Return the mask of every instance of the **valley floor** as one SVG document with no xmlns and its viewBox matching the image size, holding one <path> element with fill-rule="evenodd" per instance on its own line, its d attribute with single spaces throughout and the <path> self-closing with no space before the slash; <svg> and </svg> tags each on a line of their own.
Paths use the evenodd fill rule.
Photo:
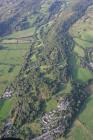
<svg viewBox="0 0 93 140">
<path fill-rule="evenodd" d="M 47 14 L 48 8 L 50 0 L 47 1 L 42 5 L 46 7 L 41 7 L 40 16 L 45 13 L 45 15 L 43 18 L 39 17 L 36 23 L 38 29 L 32 28 L 22 31 L 16 32 L 5 38 L 0 39 L 1 43 L 0 48 L 0 97 L 5 91 L 6 87 L 10 86 L 10 84 L 14 82 L 14 92 L 16 94 L 18 90 L 17 99 L 15 95 L 11 98 L 7 100 L 2 98 L 0 101 L 0 123 L 2 124 L 9 116 L 12 121 L 12 125 L 16 128 L 20 126 L 19 136 L 24 138 L 25 136 L 27 139 L 27 134 L 32 134 L 37 137 L 43 133 L 41 126 L 43 126 L 41 122 L 45 112 L 46 116 L 57 108 L 59 102 L 65 95 L 69 96 L 72 92 L 73 87 L 73 82 L 89 85 L 87 86 L 86 91 L 90 92 L 91 96 L 85 102 L 70 131 L 66 136 L 66 138 L 61 137 L 56 140 L 93 140 L 93 86 L 93 85 L 88 83 L 93 80 L 93 15 L 93 6 L 91 6 L 86 10 L 85 15 L 80 14 L 80 20 L 77 13 L 77 21 L 73 20 L 75 15 L 73 10 L 69 11 L 69 7 L 67 9 L 68 11 L 63 10 L 63 12 L 61 11 L 64 6 L 69 6 L 67 5 L 63 4 L 61 8 L 58 15 L 56 14 L 49 19 L 49 17 L 46 25 Z M 35 32 L 35 42 L 33 42 L 32 36 Z M 72 8 L 75 2 L 72 0 Z M 59 43 L 57 39 L 63 40 L 63 42 L 59 41 Z M 12 118 L 10 114 L 13 109 Z M 41 18 L 41 22 L 38 22 L 39 18 Z M 40 104 L 43 108 L 38 108 Z M 63 114 L 67 113 L 63 109 Z M 42 20 L 46 15 L 46 17 L 43 22 Z M 67 12 L 71 12 L 67 16 Z M 40 101 L 45 101 L 44 104 Z M 28 20 L 32 23 L 31 19 Z M 67 0 L 67 4 L 70 2 Z M 69 19 L 73 16 L 73 19 Z M 40 111 L 38 115 L 38 109 Z M 8 131 L 5 127 L 6 132 Z M 31 47 L 31 42 L 33 44 Z M 82 93 L 82 91 L 78 90 Z M 41 25 L 38 24 L 41 23 Z"/>
</svg>

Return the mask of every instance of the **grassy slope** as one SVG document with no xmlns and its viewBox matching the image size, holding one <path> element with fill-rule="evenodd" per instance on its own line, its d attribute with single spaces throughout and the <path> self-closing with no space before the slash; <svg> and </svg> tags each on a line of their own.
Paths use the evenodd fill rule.
<svg viewBox="0 0 93 140">
<path fill-rule="evenodd" d="M 15 78 L 18 74 L 21 68 L 22 63 L 24 62 L 24 58 L 29 48 L 29 46 L 28 45 L 20 44 L 13 44 L 11 45 L 12 44 L 4 46 L 3 47 L 2 51 L 1 49 L 0 52 L 0 94 L 2 94 L 5 89 Z M 0 123 L 8 117 L 10 113 L 14 103 L 14 98 L 7 100 L 0 100 Z"/>
<path fill-rule="evenodd" d="M 24 62 L 24 58 L 28 50 L 29 46 L 27 45 L 23 45 L 23 44 L 21 45 L 17 44 L 19 45 L 14 44 L 14 45 L 9 44 L 11 45 L 2 46 L 2 50 L 0 52 L 0 93 L 1 95 L 3 91 L 8 84 L 14 80 L 18 73 L 20 69 L 23 62 Z"/>
<path fill-rule="evenodd" d="M 16 38 L 25 37 L 32 36 L 35 31 L 35 30 L 34 26 L 33 28 L 31 28 L 20 31 L 15 32 L 8 36 L 6 37 L 9 38 Z"/>
<path fill-rule="evenodd" d="M 71 27 L 70 32 L 74 39 L 76 46 L 74 47 L 74 51 L 77 56 L 76 59 L 76 65 L 73 66 L 77 68 L 74 69 L 76 69 L 76 73 L 74 72 L 75 74 L 74 75 L 75 79 L 83 81 L 86 81 L 92 78 L 93 78 L 93 73 L 86 68 L 82 68 L 79 63 L 78 65 L 77 62 L 80 58 L 80 57 L 84 59 L 86 54 L 86 52 L 85 54 L 87 48 L 92 48 L 93 46 L 93 22 L 92 18 L 93 20 L 93 7 L 90 7 L 87 11 L 85 16 L 81 18 L 78 22 L 74 24 L 72 28 Z"/>
<path fill-rule="evenodd" d="M 85 117 L 86 113 L 90 108 L 91 106 L 92 108 L 93 100 L 92 98 L 91 102 L 87 103 L 87 108 L 83 111 L 85 112 L 82 112 L 79 119 L 81 120 L 79 122 L 78 119 L 75 123 L 74 127 L 72 129 L 71 133 L 69 135 L 71 136 L 67 139 L 70 140 L 88 140 L 89 137 L 90 139 L 91 140 L 92 140 L 92 134 L 90 135 L 91 132 L 86 132 L 86 130 L 85 126 L 82 126 L 82 116 L 85 118 L 85 121 L 90 119 L 88 118 L 90 117 L 91 119 L 93 115 L 92 111 L 91 111 L 89 116 L 86 117 Z M 19 53 L 19 49 L 18 52 L 16 49 L 10 52 L 8 50 L 8 52 L 4 52 L 5 54 L 1 55 L 1 59 L 0 60 L 5 61 L 10 63 L 11 61 L 11 63 L 16 65 L 16 61 L 17 62 L 20 64 L 22 64 L 23 60 L 23 58 L 22 58 L 26 52 L 28 50 L 22 50 L 21 51 L 22 47 Z M 86 81 L 93 76 L 92 75 L 91 73 L 86 70 L 85 69 L 79 68 L 78 75 L 78 79 Z M 8 110 L 8 113 L 11 105 L 11 102 L 13 101 L 10 100 L 4 104 L 0 111 L 1 115 L 0 117 L 4 119 L 5 115 L 6 116 Z M 31 31 L 29 30 L 24 31 L 12 34 L 10 37 L 19 37 L 23 36 L 23 34 L 24 32 L 26 36 L 28 36 L 30 32 L 31 34 L 32 28 Z M 54 108 L 56 104 L 55 100 L 52 100 L 47 103 L 47 107 L 46 110 L 49 111 Z M 2 65 L 3 71 L 5 70 L 8 71 L 8 67 L 7 66 L 3 68 L 3 67 Z M 68 92 L 71 87 L 70 84 L 68 84 L 67 89 Z M 81 49 L 75 51 L 78 51 L 80 56 L 85 52 L 79 52 L 80 50 Z M 2 58 L 4 57 L 2 56 L 6 56 L 6 53 L 10 57 L 4 58 L 6 57 Z M 10 79 L 8 78 L 11 76 L 7 77 L 7 75 L 9 75 L 6 71 L 6 78 Z M 16 73 L 16 70 L 15 71 L 16 74 L 13 73 L 14 71 L 12 73 L 12 75 L 15 75 L 19 72 Z M 80 39 L 77 43 L 80 45 Z M 35 61 L 35 55 L 33 58 L 33 61 Z M 86 44 L 86 47 L 90 45 Z M 60 139 L 58 140 L 64 140 L 62 139 L 64 138 Z M 85 44 L 82 45 L 85 47 Z M 21 57 L 20 54 L 23 54 Z M 4 72 L 4 76 L 5 78 L 5 74 Z M 88 124 L 86 125 L 89 125 L 89 121 Z M 20 61 L 20 62 L 18 61 L 19 59 Z M 18 69 L 19 71 L 19 66 Z M 83 76 L 81 75 L 84 74 Z M 9 108 L 6 107 L 8 106 Z M 84 118 L 83 120 L 84 122 Z M 16 54 L 15 52 L 16 51 Z"/>
<path fill-rule="evenodd" d="M 1 51 L 0 52 L 0 94 L 2 94 L 2 93 L 6 87 L 10 83 L 13 81 L 19 72 L 22 64 L 24 60 L 24 56 L 25 56 L 27 51 L 28 51 L 29 46 L 28 45 L 18 44 L 20 45 L 11 44 L 9 45 L 7 45 L 3 46 Z M 34 34 L 35 30 L 35 28 L 33 27 L 30 28 L 22 31 L 15 32 L 8 36 L 5 36 L 5 40 L 7 38 L 17 38 L 31 36 Z M 3 104 L 0 100 L 0 106 L 1 108 L 0 113 L 1 115 L 0 120 L 6 119 L 4 118 L 7 117 L 7 112 L 10 112 L 12 105 L 10 100 L 6 101 L 5 100 Z M 44 7 L 41 8 L 41 12 L 45 13 L 46 10 L 48 13 L 48 8 L 46 7 L 50 7 L 49 6 L 52 1 L 51 0 L 47 0 L 49 1 L 45 2 Z M 29 20 L 30 25 L 32 25 L 35 21 L 37 17 L 37 15 L 34 17 L 29 17 L 28 22 Z M 47 102 L 47 106 L 46 110 L 50 109 L 50 106 L 54 108 L 55 107 L 53 107 L 56 102 L 55 101 L 53 105 L 52 106 L 52 102 L 51 100 L 48 104 Z M 32 61 L 36 61 L 36 57 L 35 55 L 32 57 Z M 11 67 L 11 65 L 15 65 L 14 66 L 11 72 L 9 72 L 9 70 Z M 42 48 L 42 44 L 40 44 L 41 46 Z M 9 105 L 8 106 L 8 107 L 5 106 Z M 38 44 L 37 47 L 39 46 Z"/>
<path fill-rule="evenodd" d="M 73 126 L 70 133 L 68 134 L 67 138 L 60 138 L 57 140 L 93 140 L 93 107 L 92 109 L 93 103 L 93 95 L 91 95 L 91 96 L 86 103 L 86 105 L 82 111 L 78 118 L 73 125 Z"/>
<path fill-rule="evenodd" d="M 1 100 L 0 103 L 0 122 L 1 124 L 3 120 L 4 121 L 9 115 L 11 111 L 12 107 L 15 102 L 15 98 L 14 97 L 8 100 Z"/>
<path fill-rule="evenodd" d="M 77 119 L 73 125 L 73 126 L 70 132 L 67 137 L 68 138 L 60 138 L 56 140 L 93 140 L 93 94 L 91 94 L 91 95 L 87 101 L 83 109 L 82 109 L 80 114 Z M 76 36 L 80 37 L 80 34 L 83 40 L 84 39 L 88 41 L 81 40 L 81 38 L 77 38 L 77 40 L 75 37 L 76 44 L 76 46 L 78 42 L 78 47 L 80 47 L 80 48 L 75 48 L 74 47 L 74 52 L 78 54 L 80 56 L 82 52 L 83 51 L 79 52 L 82 46 L 82 48 L 88 48 L 93 46 L 92 43 L 88 43 L 93 40 L 93 29 L 92 24 L 93 26 L 92 17 L 91 17 L 93 14 L 93 7 L 91 10 L 92 15 L 91 13 L 91 16 L 89 13 L 89 11 L 86 13 L 89 14 L 90 16 L 90 18 L 89 17 L 88 22 L 83 22 L 81 18 L 79 21 L 72 27 L 74 28 L 71 28 L 70 32 L 73 36 L 77 37 Z M 76 66 L 78 70 L 78 71 L 75 78 L 77 77 L 77 79 L 83 81 L 87 81 L 92 78 L 93 78 L 93 73 L 91 73 L 88 69 L 82 68 L 79 66 L 78 67 Z M 93 84 L 92 86 L 92 91 L 89 92 L 93 93 Z M 84 33 L 84 29 L 88 29 L 85 31 Z M 91 25 L 88 23 L 91 22 Z M 84 58 L 84 53 L 83 56 Z M 90 29 L 91 27 L 91 31 Z"/>
</svg>

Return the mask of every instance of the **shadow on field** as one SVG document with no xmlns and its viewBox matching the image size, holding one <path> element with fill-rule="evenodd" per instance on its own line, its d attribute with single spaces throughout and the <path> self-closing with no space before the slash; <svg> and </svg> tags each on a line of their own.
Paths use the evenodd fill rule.
<svg viewBox="0 0 93 140">
<path fill-rule="evenodd" d="M 8 137 L 10 138 L 1 138 L 0 140 L 21 140 L 23 139 L 16 138 L 12 138 Z"/>
<path fill-rule="evenodd" d="M 80 111 L 77 113 L 76 114 L 73 118 L 72 120 L 72 124 L 66 132 L 64 136 L 64 138 L 68 138 L 69 136 L 69 134 L 74 126 L 74 122 L 77 118 L 78 120 L 78 118 L 80 114 L 81 113 L 86 109 L 88 102 L 90 102 L 92 100 L 91 96 L 93 95 L 90 95 L 86 100 L 82 106 L 81 107 Z"/>
</svg>

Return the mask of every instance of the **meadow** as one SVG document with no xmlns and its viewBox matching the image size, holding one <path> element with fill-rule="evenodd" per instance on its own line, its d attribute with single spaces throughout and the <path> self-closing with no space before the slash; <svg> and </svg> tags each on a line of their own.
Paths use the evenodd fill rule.
<svg viewBox="0 0 93 140">
<path fill-rule="evenodd" d="M 74 66 L 73 64 L 74 70 L 74 79 L 77 80 L 85 82 L 88 81 L 88 80 L 93 78 L 93 72 L 91 71 L 86 67 L 82 67 L 80 63 L 80 62 L 82 58 L 85 62 L 87 51 L 88 49 L 93 48 L 93 15 L 92 17 L 93 13 L 93 7 L 89 7 L 87 11 L 86 12 L 85 16 L 84 16 L 71 27 L 70 31 L 69 31 L 73 38 L 75 43 L 74 49 L 73 50 L 75 59 L 72 61 L 75 61 Z M 91 57 L 90 55 L 89 57 Z"/>
<path fill-rule="evenodd" d="M 3 95 L 5 88 L 14 81 L 20 70 L 24 61 L 25 56 L 29 49 L 29 45 L 27 44 L 10 44 L 6 45 L 0 45 L 0 95 Z M 14 103 L 15 103 L 15 99 L 13 96 L 11 99 L 5 100 L 0 100 L 0 123 L 1 123 L 8 117 L 10 113 Z"/>
<path fill-rule="evenodd" d="M 30 15 L 28 16 L 27 19 L 30 25 L 30 28 L 24 30 L 16 31 L 15 33 L 15 30 L 12 34 L 2 37 L 4 38 L 0 38 L 2 42 L 2 40 L 7 44 L 1 44 L 0 47 L 0 97 L 4 92 L 6 87 L 14 81 L 20 70 L 24 61 L 26 55 L 29 50 L 30 45 L 28 44 L 16 44 L 18 43 L 13 44 L 13 42 L 17 42 L 13 39 L 20 38 L 24 38 L 24 37 L 28 38 L 29 36 L 33 36 L 34 32 L 35 34 L 35 29 L 34 25 L 33 25 L 39 15 L 38 15 L 39 13 L 35 15 L 36 16 Z M 14 101 L 14 97 L 10 98 L 12 99 L 4 100 L 0 100 L 0 124 L 8 117 L 11 111 Z M 41 7 L 40 12 L 44 14 L 48 11 L 49 4 L 52 2 L 49 0 L 45 3 L 43 7 Z M 55 101 L 52 103 L 53 100 L 47 103 L 47 106 L 46 111 L 53 107 L 56 102 Z M 32 62 L 35 62 L 37 59 L 35 54 L 31 57 Z M 36 49 L 43 46 L 42 45 L 41 42 L 40 42 L 39 46 L 37 41 Z M 8 43 L 11 42 L 11 44 Z"/>
<path fill-rule="evenodd" d="M 15 105 L 15 98 L 14 97 L 8 100 L 1 100 L 0 103 L 0 123 L 2 123 L 9 115 L 12 109 L 13 105 L 14 103 Z"/>
<path fill-rule="evenodd" d="M 5 88 L 8 85 L 14 80 L 21 68 L 22 64 L 24 61 L 25 56 L 29 48 L 29 45 L 23 44 L 9 44 L 7 45 L 1 45 L 0 48 L 1 48 L 0 51 L 0 94 L 2 94 Z"/>
<path fill-rule="evenodd" d="M 83 17 L 83 18 L 78 21 L 71 29 L 70 32 L 73 37 L 75 44 L 73 51 L 73 56 L 71 56 L 70 61 L 73 67 L 72 71 L 73 75 L 73 80 L 77 80 L 84 82 L 86 82 L 92 78 L 93 78 L 93 72 L 92 72 L 87 68 L 83 68 L 80 63 L 81 59 L 85 59 L 86 53 L 86 49 L 92 47 L 92 41 L 93 37 L 92 28 L 92 24 L 89 28 L 89 23 L 91 18 L 90 16 L 89 20 L 84 20 L 87 19 Z M 27 53 L 29 49 L 29 45 L 27 44 L 9 44 L 5 45 L 1 45 L 0 48 L 0 94 L 3 94 L 4 91 L 7 86 L 13 81 L 14 81 L 20 70 L 24 61 L 26 54 Z M 60 140 L 93 140 L 93 124 L 93 120 L 92 122 L 93 114 L 92 108 L 93 104 L 93 97 L 91 94 L 91 96 L 86 103 L 86 107 L 82 110 L 80 115 L 78 117 L 73 125 L 73 126 L 70 133 L 68 134 L 66 139 L 62 138 L 57 139 Z M 1 123 L 8 117 L 10 113 L 15 100 L 14 96 L 11 99 L 7 100 L 1 100 L 0 103 L 0 123 Z M 7 37 L 8 38 L 16 38 L 32 36 L 35 32 L 35 28 L 30 28 L 25 30 L 16 32 Z M 51 72 L 47 72 L 47 69 L 52 66 L 51 65 L 47 66 L 46 64 L 42 64 L 40 67 L 40 71 L 45 73 L 45 77 L 48 79 L 52 80 L 56 80 L 56 73 Z M 46 102 L 46 106 L 45 111 L 48 112 L 56 108 L 57 104 L 57 102 L 56 98 L 52 98 Z M 58 96 L 64 93 L 65 94 L 71 92 L 72 88 L 71 81 L 68 81 L 68 82 L 64 88 L 58 94 Z M 51 34 L 49 36 L 49 40 L 50 46 L 51 48 L 55 46 L 57 47 L 57 40 L 53 40 L 53 37 L 50 37 Z M 39 129 L 40 127 L 38 124 L 34 123 L 33 122 L 31 127 L 37 135 Z M 47 10 L 48 12 L 48 4 L 47 2 L 47 6 L 46 3 L 41 8 L 41 13 L 46 13 Z M 40 55 L 35 52 L 32 56 L 31 58 L 31 62 L 36 62 L 38 57 L 36 56 Z M 48 28 L 52 26 L 52 22 L 48 22 L 50 23 L 40 27 L 44 27 L 44 31 L 47 32 Z M 39 45 L 37 44 L 34 49 L 41 49 L 43 45 L 42 39 Z M 40 39 L 40 34 L 41 29 L 37 31 L 38 39 Z M 51 59 L 53 59 L 55 53 L 52 52 Z M 30 21 L 32 25 L 32 19 L 30 19 L 29 18 L 29 23 Z M 62 65 L 66 64 L 63 60 Z M 89 14 L 89 11 L 86 13 Z M 41 54 L 41 56 L 43 55 L 45 54 Z M 51 33 L 53 34 L 56 32 Z M 33 19 L 34 20 L 36 20 L 37 19 Z M 46 86 L 45 89 L 46 91 Z"/>
<path fill-rule="evenodd" d="M 36 28 L 33 27 L 23 30 L 15 32 L 10 35 L 9 35 L 4 38 L 15 38 L 28 37 L 33 35 L 35 31 L 35 29 Z"/>
<path fill-rule="evenodd" d="M 60 138 L 57 140 L 93 140 L 93 107 L 92 109 L 93 105 L 93 94 L 91 94 L 91 95 L 87 101 L 86 102 L 82 109 L 80 114 L 76 120 L 75 121 L 69 133 L 66 137 L 67 138 Z"/>
<path fill-rule="evenodd" d="M 77 80 L 84 82 L 89 81 L 87 80 L 93 79 L 93 72 L 92 72 L 87 68 L 81 66 L 80 63 L 80 58 L 82 58 L 84 59 L 86 55 L 86 49 L 91 48 L 93 47 L 93 7 L 90 7 L 87 11 L 84 17 L 79 20 L 79 21 L 74 24 L 70 30 L 70 34 L 71 34 L 75 42 L 75 45 L 73 50 L 75 58 L 73 61 L 75 61 L 73 67 L 74 65 L 74 79 Z M 92 90 L 89 90 L 91 94 L 92 95 L 88 98 L 80 112 L 80 114 L 75 121 L 70 131 L 66 137 L 67 138 L 63 138 L 63 137 L 56 140 L 93 140 L 93 84 L 92 86 Z"/>
</svg>

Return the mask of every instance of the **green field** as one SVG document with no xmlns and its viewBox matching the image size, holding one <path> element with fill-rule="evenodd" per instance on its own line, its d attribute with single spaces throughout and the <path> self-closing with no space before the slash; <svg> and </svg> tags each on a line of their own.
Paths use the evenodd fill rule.
<svg viewBox="0 0 93 140">
<path fill-rule="evenodd" d="M 24 30 L 15 32 L 10 35 L 9 35 L 4 38 L 18 38 L 32 36 L 34 34 L 35 30 L 34 26 L 33 28 L 29 28 Z"/>
<path fill-rule="evenodd" d="M 84 50 L 80 47 L 79 46 L 75 46 L 74 49 L 74 51 L 78 56 L 83 57 L 85 56 Z"/>
<path fill-rule="evenodd" d="M 92 48 L 93 46 L 93 22 L 92 18 L 93 12 L 93 6 L 91 10 L 89 8 L 85 16 L 79 20 L 79 21 L 74 24 L 70 30 L 70 33 L 73 37 L 75 42 L 75 46 L 73 50 L 74 54 L 75 52 L 74 58 L 73 60 L 73 56 L 70 62 L 73 64 L 73 69 L 74 69 L 73 73 L 75 80 L 77 80 L 85 82 L 91 79 L 93 79 L 93 72 L 92 72 L 87 68 L 83 68 L 85 67 L 80 66 L 80 57 L 85 58 L 86 48 Z M 93 94 L 91 94 L 91 96 L 90 96 L 81 110 L 80 114 L 75 121 L 70 131 L 66 137 L 67 138 L 65 138 L 62 137 L 56 140 L 93 140 Z M 89 18 L 85 21 L 84 20 L 87 14 L 88 16 L 89 14 Z M 93 93 L 93 91 L 91 92 Z M 93 86 L 92 87 L 93 89 Z"/>
<path fill-rule="evenodd" d="M 67 138 L 60 138 L 56 140 L 93 140 L 93 95 L 91 95 L 89 99 L 87 101 L 84 107 L 84 109 L 82 109 L 82 111 L 78 118 L 73 125 L 73 126 L 70 133 L 67 135 Z"/>
<path fill-rule="evenodd" d="M 3 121 L 8 117 L 10 113 L 14 103 L 15 103 L 15 98 L 12 98 L 8 100 L 1 100 L 0 103 L 0 123 L 2 123 L 2 121 Z"/>
<path fill-rule="evenodd" d="M 84 49 L 92 47 L 92 43 L 88 41 L 84 40 L 83 40 L 80 38 L 74 38 L 75 41 L 77 45 L 78 45 L 82 48 Z"/>
<path fill-rule="evenodd" d="M 12 44 L 8 45 L 4 45 L 0 46 L 0 95 L 2 95 L 6 87 L 15 79 L 19 72 L 24 61 L 25 56 L 28 51 L 29 47 L 29 45 L 23 44 Z M 9 115 L 14 103 L 14 98 L 12 98 L 8 100 L 0 100 L 0 123 L 8 117 L 8 115 Z"/>
<path fill-rule="evenodd" d="M 67 55 L 65 49 L 60 41 L 59 35 L 61 38 L 60 29 L 62 26 L 61 22 L 66 23 L 63 21 L 70 21 L 66 19 L 74 14 L 74 10 L 70 12 L 68 7 L 67 15 L 61 12 L 63 5 L 61 8 L 58 15 L 54 14 L 50 19 L 47 18 L 50 13 L 50 15 L 53 13 L 49 12 L 49 8 L 52 4 L 52 0 L 48 0 L 46 1 L 42 1 L 42 5 L 39 11 L 37 10 L 34 16 L 29 15 L 27 20 L 30 24 L 30 28 L 25 30 L 14 32 L 10 35 L 5 37 L 4 39 L 9 41 L 13 38 L 22 38 L 31 36 L 36 35 L 35 41 L 32 47 L 32 54 L 29 59 L 29 63 L 27 62 L 28 67 L 21 73 L 26 75 L 24 79 L 24 75 L 21 75 L 16 83 L 15 92 L 21 93 L 17 99 L 17 106 L 17 110 L 15 104 L 16 101 L 14 95 L 11 99 L 7 99 L 0 100 L 0 126 L 8 117 L 13 107 L 15 107 L 13 114 L 13 119 L 16 116 L 15 128 L 19 125 L 19 134 L 21 129 L 24 134 L 22 135 L 40 135 L 42 132 L 40 123 L 38 119 L 38 113 L 40 109 L 40 105 L 42 105 L 44 109 L 43 113 L 45 112 L 47 113 L 57 108 L 58 100 L 60 100 L 65 96 L 73 93 L 72 89 L 74 88 L 72 83 L 77 82 L 87 83 L 89 79 L 93 79 L 93 72 L 86 66 L 81 65 L 82 59 L 86 61 L 87 50 L 93 47 L 93 25 L 91 17 L 92 15 L 86 20 L 87 14 L 82 18 L 71 27 L 70 34 L 73 38 L 75 44 L 73 49 L 68 49 Z M 14 81 L 20 70 L 30 46 L 27 44 L 10 44 L 9 45 L 7 41 L 7 45 L 0 45 L 0 96 L 3 94 L 5 89 L 10 83 Z M 70 131 L 65 138 L 61 137 L 56 140 L 93 140 L 93 95 L 91 95 L 84 105 L 76 119 Z M 42 99 L 44 99 L 44 104 L 41 104 Z M 24 124 L 21 124 L 21 118 L 24 122 Z M 68 66 L 66 71 L 65 66 Z M 70 75 L 67 79 L 67 74 Z M 69 47 L 72 47 L 70 43 Z M 63 47 L 61 51 L 60 47 Z M 89 57 L 93 57 L 93 53 L 92 55 Z M 89 11 L 86 12 L 89 14 Z M 40 117 L 42 113 L 41 111 Z M 91 21 L 91 27 L 90 23 Z"/>
<path fill-rule="evenodd" d="M 78 71 L 76 78 L 77 79 L 83 81 L 87 81 L 93 78 L 93 73 L 88 70 L 88 69 L 83 68 L 79 68 Z"/>
<path fill-rule="evenodd" d="M 29 48 L 29 46 L 24 44 L 11 44 L 13 45 L 9 44 L 11 45 L 4 45 L 0 46 L 0 93 L 1 95 L 7 85 L 13 81 L 17 75 L 20 70 L 21 66 L 24 61 L 24 58 Z"/>
<path fill-rule="evenodd" d="M 88 81 L 88 80 L 93 78 L 93 72 L 91 72 L 86 66 L 86 68 L 81 66 L 80 63 L 81 59 L 80 61 L 81 57 L 84 61 L 86 58 L 87 50 L 91 48 L 93 48 L 93 22 L 92 18 L 93 20 L 92 14 L 93 16 L 93 8 L 90 7 L 87 11 L 85 15 L 86 16 L 84 16 L 71 27 L 70 31 L 69 31 L 71 35 L 72 35 L 75 42 L 75 46 L 73 52 L 75 53 L 74 57 L 74 61 L 72 58 L 71 63 L 73 63 L 73 69 L 74 67 L 73 73 L 75 80 L 83 81 L 84 82 Z M 89 56 L 88 56 L 91 61 L 92 59 L 92 55 L 91 55 Z"/>
<path fill-rule="evenodd" d="M 53 99 L 49 100 L 46 104 L 45 112 L 46 110 L 46 112 L 50 112 L 51 111 L 57 107 L 57 103 L 56 99 Z"/>
</svg>

